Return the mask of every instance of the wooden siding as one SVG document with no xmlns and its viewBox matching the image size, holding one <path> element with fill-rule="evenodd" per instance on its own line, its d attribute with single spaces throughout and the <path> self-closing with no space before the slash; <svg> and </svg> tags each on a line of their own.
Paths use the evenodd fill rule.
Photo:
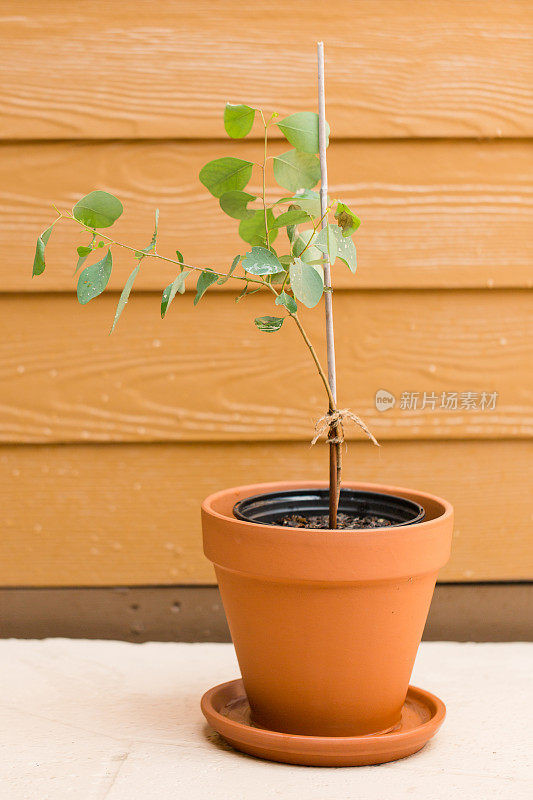
<svg viewBox="0 0 533 800">
<path fill-rule="evenodd" d="M 105 295 L 82 309 L 71 295 L 0 297 L 0 372 L 3 388 L 0 409 L 0 442 L 214 441 L 310 441 L 314 422 L 324 411 L 323 391 L 313 364 L 294 324 L 287 321 L 278 339 L 257 333 L 252 319 L 276 309 L 268 295 L 255 295 L 236 306 L 229 295 L 209 295 L 195 308 L 191 296 L 178 297 L 166 320 L 160 320 L 158 295 L 140 294 L 131 300 L 112 338 L 108 336 L 118 296 Z M 526 291 L 370 292 L 339 292 L 335 298 L 336 340 L 341 400 L 365 419 L 379 439 L 522 438 L 533 432 L 531 356 L 532 298 Z M 441 392 L 499 392 L 495 409 L 440 409 Z M 381 413 L 375 409 L 374 397 L 378 389 L 386 389 L 397 396 L 396 407 Z M 301 312 L 313 341 L 322 342 L 322 314 Z M 402 392 L 420 392 L 417 410 L 401 409 Z M 436 408 L 420 409 L 424 392 L 437 394 Z M 348 429 L 349 438 L 362 437 L 358 429 Z"/>
<path fill-rule="evenodd" d="M 401 141 L 340 141 L 330 148 L 328 169 L 332 196 L 341 195 L 359 211 L 364 222 L 357 234 L 359 268 L 356 280 L 340 262 L 335 269 L 336 286 L 358 290 L 364 288 L 471 288 L 532 286 L 533 162 L 529 141 Z M 172 256 L 177 246 L 193 264 L 224 268 L 245 245 L 237 236 L 238 223 L 222 214 L 218 203 L 198 181 L 198 172 L 205 162 L 222 155 L 242 154 L 254 160 L 260 157 L 261 144 L 253 142 L 163 142 L 147 142 L 10 144 L 0 148 L 0 249 L 10 248 L 11 259 L 0 260 L 0 280 L 4 291 L 72 291 L 74 286 L 75 246 L 86 239 L 76 224 L 66 222 L 54 231 L 47 248 L 48 274 L 32 281 L 28 265 L 34 254 L 36 233 L 45 229 L 53 218 L 52 201 L 69 210 L 80 195 L 97 187 L 106 188 L 124 200 L 126 212 L 116 225 L 117 239 L 143 247 L 151 239 L 154 207 L 161 211 L 160 251 Z M 135 286 L 159 290 L 175 277 L 171 266 L 156 262 L 145 265 Z M 124 269 L 115 271 L 110 286 L 120 290 L 130 269 L 131 257 L 123 253 Z M 258 174 L 252 180 L 252 189 L 259 191 Z M 232 292 L 231 282 L 223 288 Z M 17 247 L 9 246 L 16 237 Z"/>
<path fill-rule="evenodd" d="M 284 113 L 315 107 L 316 99 L 314 42 L 323 38 L 327 49 L 328 116 L 337 136 L 345 138 L 451 136 L 529 136 L 533 128 L 530 105 L 533 67 L 529 48 L 530 2 L 524 0 L 355 0 L 335 7 L 318 0 L 271 0 L 267 6 L 224 0 L 161 0 L 156 4 L 139 0 L 94 0 L 90 4 L 68 3 L 64 0 L 37 4 L 32 0 L 4 0 L 1 57 L 3 78 L 0 90 L 3 129 L 5 138 L 104 138 L 217 137 L 223 134 L 220 109 L 226 101 L 247 102 Z"/>
<path fill-rule="evenodd" d="M 315 0 L 273 0 L 267 8 L 213 0 L 74 4 L 55 0 L 42 7 L 28 0 L 1 3 L 0 56 L 0 253 L 0 586 L 89 586 L 212 583 L 215 576 L 201 552 L 199 502 L 221 486 L 259 480 L 327 477 L 325 446 L 308 447 L 314 421 L 323 411 L 321 387 L 294 328 L 288 322 L 275 338 L 257 333 L 252 318 L 272 311 L 267 295 L 257 294 L 235 307 L 229 285 L 218 287 L 194 310 L 190 293 L 177 298 L 165 322 L 159 319 L 160 290 L 175 276 L 165 265 L 145 263 L 116 334 L 107 336 L 120 289 L 131 269 L 131 258 L 117 253 L 109 293 L 83 309 L 76 304 L 72 275 L 79 236 L 67 224 L 54 232 L 47 249 L 47 274 L 30 279 L 36 235 L 50 223 L 52 201 L 66 207 L 95 187 L 114 191 L 127 209 L 116 228 L 118 238 L 142 247 L 150 240 L 155 206 L 161 209 L 160 252 L 183 251 L 190 262 L 222 269 L 245 246 L 198 180 L 199 167 L 214 156 L 256 153 L 260 143 L 223 140 L 222 112 L 225 100 L 245 101 L 284 113 L 316 107 L 314 40 L 326 40 L 328 115 L 334 134 L 329 152 L 331 192 L 349 200 L 365 220 L 357 236 L 359 267 L 355 278 L 340 264 L 334 271 L 340 402 L 361 414 L 383 444 L 378 450 L 350 429 L 345 477 L 412 485 L 446 496 L 455 504 L 457 519 L 452 558 L 440 578 L 465 582 L 533 579 L 530 492 L 532 411 L 531 332 L 532 112 L 531 8 L 528 0 L 356 0 L 335 9 Z M 401 409 L 402 392 L 498 392 L 496 407 L 490 410 Z M 379 388 L 396 394 L 395 409 L 378 413 L 373 398 Z M 306 314 L 310 332 L 322 352 L 322 315 Z"/>
<path fill-rule="evenodd" d="M 7 585 L 56 586 L 213 583 L 214 571 L 202 554 L 199 502 L 209 493 L 223 487 L 284 476 L 293 479 L 327 479 L 327 454 L 325 445 L 309 450 L 304 443 L 197 444 L 52 446 L 7 446 L 0 448 L 0 493 L 4 530 L 0 543 L 0 584 Z M 523 580 L 532 577 L 530 478 L 528 474 L 529 444 L 521 441 L 390 442 L 379 451 L 360 442 L 350 444 L 345 457 L 346 478 L 384 481 L 437 492 L 448 498 L 457 508 L 452 560 L 439 576 L 445 581 Z"/>
</svg>

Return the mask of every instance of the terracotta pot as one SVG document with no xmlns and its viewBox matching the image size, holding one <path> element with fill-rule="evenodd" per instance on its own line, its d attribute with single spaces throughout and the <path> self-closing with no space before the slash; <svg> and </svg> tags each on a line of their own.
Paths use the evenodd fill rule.
<svg viewBox="0 0 533 800">
<path fill-rule="evenodd" d="M 280 732 L 319 736 L 352 736 L 387 731 L 398 723 L 439 570 L 449 558 L 454 513 L 449 503 L 432 495 L 391 486 L 345 482 L 347 488 L 386 492 L 415 500 L 425 508 L 426 519 L 417 525 L 356 531 L 306 530 L 257 524 L 235 519 L 232 512 L 235 502 L 254 494 L 301 487 L 324 487 L 323 481 L 252 484 L 222 491 L 208 497 L 201 508 L 205 553 L 214 566 L 254 721 L 259 725 Z"/>
</svg>

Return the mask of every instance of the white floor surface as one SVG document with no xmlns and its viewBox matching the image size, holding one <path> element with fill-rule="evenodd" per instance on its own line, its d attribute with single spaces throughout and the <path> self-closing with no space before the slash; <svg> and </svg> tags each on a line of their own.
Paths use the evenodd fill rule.
<svg viewBox="0 0 533 800">
<path fill-rule="evenodd" d="M 447 718 L 440 732 L 421 752 L 405 760 L 375 767 L 355 768 L 306 768 L 266 762 L 236 753 L 208 728 L 198 706 L 202 692 L 213 685 L 239 676 L 233 649 L 231 645 L 156 643 L 137 645 L 119 642 L 54 640 L 36 641 L 0 640 L 0 800 L 279 800 L 497 800 L 530 800 L 533 796 L 531 761 L 533 718 L 533 644 L 484 644 L 422 643 L 411 682 L 437 694 L 447 703 Z"/>
</svg>

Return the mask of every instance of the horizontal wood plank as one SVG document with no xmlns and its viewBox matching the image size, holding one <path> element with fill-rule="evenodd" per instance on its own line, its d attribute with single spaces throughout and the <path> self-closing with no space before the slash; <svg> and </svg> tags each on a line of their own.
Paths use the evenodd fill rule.
<svg viewBox="0 0 533 800">
<path fill-rule="evenodd" d="M 529 142 L 467 142 L 433 141 L 353 142 L 336 143 L 330 148 L 329 173 L 332 196 L 340 196 L 356 208 L 364 221 L 356 236 L 359 266 L 355 278 L 340 261 L 334 269 L 336 287 L 379 288 L 523 287 L 532 285 L 533 167 Z M 126 212 L 110 232 L 115 239 L 143 248 L 152 236 L 154 208 L 161 208 L 159 252 L 172 256 L 178 246 L 190 264 L 226 269 L 234 255 L 249 248 L 237 235 L 238 222 L 223 214 L 218 203 L 197 180 L 200 167 L 214 157 L 239 153 L 252 160 L 259 158 L 259 143 L 202 142 L 17 144 L 0 146 L 0 249 L 11 254 L 0 261 L 0 282 L 3 291 L 74 290 L 75 246 L 87 240 L 76 224 L 64 221 L 54 232 L 47 247 L 48 272 L 32 282 L 31 271 L 36 238 L 55 216 L 51 202 L 69 210 L 79 197 L 96 187 L 107 188 L 123 200 Z M 160 290 L 176 277 L 173 265 L 155 261 L 145 262 L 135 288 Z M 116 249 L 111 288 L 121 289 L 131 269 L 132 255 Z M 275 242 L 280 254 L 288 250 L 284 233 Z M 259 192 L 259 174 L 252 177 L 251 190 Z M 222 288 L 235 292 L 234 281 Z M 272 199 L 281 194 L 272 187 Z"/>
<path fill-rule="evenodd" d="M 227 295 L 209 294 L 194 308 L 191 295 L 177 297 L 165 321 L 160 320 L 158 294 L 139 294 L 130 301 L 113 336 L 108 335 L 118 297 L 109 293 L 81 308 L 73 295 L 46 295 L 5 295 L 0 297 L 0 440 L 5 442 L 310 440 L 314 422 L 324 411 L 324 392 L 309 354 L 294 324 L 288 319 L 279 334 L 263 334 L 254 327 L 253 318 L 278 311 L 269 295 L 253 295 L 237 305 Z M 340 402 L 362 416 L 379 439 L 414 439 L 526 437 L 532 433 L 531 342 L 532 299 L 526 291 L 394 292 L 339 292 L 334 299 Z M 441 392 L 473 393 L 498 392 L 495 408 L 474 409 L 441 407 Z M 323 314 L 304 310 L 302 317 L 319 353 L 323 353 Z M 375 393 L 382 388 L 396 395 L 396 407 L 382 412 L 375 408 Z M 418 393 L 417 408 L 402 408 L 402 393 Z M 423 392 L 436 397 L 421 410 Z M 347 436 L 358 438 L 363 434 L 349 427 Z"/>
<path fill-rule="evenodd" d="M 231 445 L 159 445 L 0 447 L 0 494 L 2 510 L 0 546 L 0 586 L 78 586 L 201 583 L 214 583 L 214 571 L 202 554 L 199 506 L 204 496 L 225 486 L 275 479 L 327 479 L 327 453 L 325 448 L 310 449 L 304 445 L 267 443 Z M 441 581 L 518 580 L 533 578 L 533 555 L 528 467 L 531 450 L 526 442 L 497 441 L 461 442 L 389 442 L 379 451 L 361 442 L 350 445 L 345 457 L 345 479 L 359 479 L 411 486 L 441 494 L 455 505 L 456 525 L 450 563 L 440 573 Z"/>
<path fill-rule="evenodd" d="M 319 0 L 304 2 L 271 0 L 266 11 L 263 5 L 201 0 L 161 0 L 157 4 L 134 0 L 96 0 L 84 4 L 55 0 L 40 5 L 30 0 L 3 0 L 0 58 L 3 79 L 0 87 L 1 135 L 5 138 L 108 138 L 210 137 L 222 135 L 222 112 L 225 101 L 245 102 L 284 114 L 316 107 L 316 39 L 324 39 L 327 57 L 328 115 L 336 137 L 523 136 L 533 132 L 531 112 L 532 63 L 529 50 L 531 18 L 529 0 L 373 0 L 354 0 L 336 11 Z"/>
</svg>

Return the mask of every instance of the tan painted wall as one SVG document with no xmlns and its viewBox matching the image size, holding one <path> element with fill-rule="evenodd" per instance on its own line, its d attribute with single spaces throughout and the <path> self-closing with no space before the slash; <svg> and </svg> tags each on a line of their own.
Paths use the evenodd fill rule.
<svg viewBox="0 0 533 800">
<path fill-rule="evenodd" d="M 328 60 L 328 117 L 335 134 L 329 152 L 331 189 L 351 201 L 365 221 L 358 234 L 359 271 L 355 279 L 339 267 L 335 300 L 341 403 L 359 411 L 383 443 L 379 452 L 351 431 L 345 477 L 411 484 L 446 495 L 457 507 L 457 526 L 453 557 L 441 578 L 462 581 L 533 579 L 531 532 L 531 282 L 532 64 L 529 52 L 532 16 L 528 0 L 425 0 L 355 0 L 335 9 L 322 2 L 271 2 L 268 6 L 196 1 L 51 3 L 3 0 L 2 9 L 0 109 L 0 494 L 0 586 L 210 583 L 214 575 L 201 554 L 198 504 L 205 494 L 228 484 L 277 478 L 327 477 L 325 447 L 308 448 L 313 420 L 323 412 L 320 387 L 294 330 L 283 331 L 275 341 L 253 331 L 252 318 L 269 310 L 260 294 L 235 308 L 228 283 L 193 310 L 190 294 L 177 300 L 165 323 L 158 318 L 159 292 L 175 275 L 159 263 L 144 271 L 115 336 L 107 336 L 118 294 L 132 266 L 127 256 L 118 256 L 108 295 L 81 309 L 73 296 L 74 232 L 55 232 L 49 243 L 47 276 L 30 280 L 35 237 L 49 222 L 51 201 L 68 208 L 76 197 L 98 186 L 119 194 L 127 208 L 116 235 L 142 246 L 150 239 L 154 206 L 161 208 L 160 252 L 183 251 L 191 262 L 222 268 L 242 244 L 196 176 L 201 165 L 215 156 L 255 152 L 260 143 L 223 141 L 222 111 L 225 100 L 244 101 L 284 113 L 315 106 L 315 39 L 324 38 Z M 394 392 L 499 392 L 495 410 L 375 411 L 374 392 L 382 387 Z M 311 334 L 320 341 L 323 325 L 318 314 L 308 315 Z"/>
</svg>

